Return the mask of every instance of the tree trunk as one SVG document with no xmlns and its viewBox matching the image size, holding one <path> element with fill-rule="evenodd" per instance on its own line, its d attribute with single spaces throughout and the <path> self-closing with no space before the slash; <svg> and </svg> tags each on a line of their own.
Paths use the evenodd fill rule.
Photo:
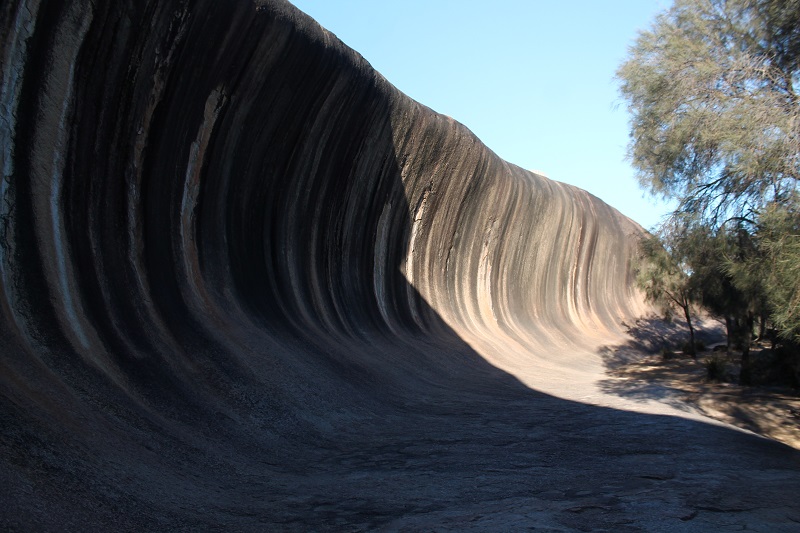
<svg viewBox="0 0 800 533">
<path fill-rule="evenodd" d="M 765 313 L 761 313 L 759 317 L 759 328 L 758 341 L 762 341 L 766 338 L 767 330 L 767 316 Z"/>
<path fill-rule="evenodd" d="M 750 350 L 749 343 L 744 343 L 742 349 L 741 364 L 739 380 L 740 385 L 746 386 L 751 385 L 752 379 L 750 365 Z"/>
<path fill-rule="evenodd" d="M 740 374 L 739 380 L 740 384 L 744 386 L 751 385 L 752 381 L 752 377 L 750 365 L 750 346 L 752 338 L 752 332 L 754 319 L 752 313 L 748 313 L 744 320 L 744 323 L 740 329 L 741 346 L 742 352 Z"/>
<path fill-rule="evenodd" d="M 731 351 L 733 347 L 733 341 L 734 327 L 733 322 L 730 316 L 726 314 L 725 318 L 726 330 L 726 339 L 727 343 L 726 350 L 727 355 L 729 356 L 731 355 Z"/>
<path fill-rule="evenodd" d="M 690 313 L 688 304 L 687 306 L 683 306 L 686 321 L 688 326 L 690 337 L 690 347 L 689 354 L 695 359 L 697 358 L 695 340 L 695 335 Z"/>
</svg>

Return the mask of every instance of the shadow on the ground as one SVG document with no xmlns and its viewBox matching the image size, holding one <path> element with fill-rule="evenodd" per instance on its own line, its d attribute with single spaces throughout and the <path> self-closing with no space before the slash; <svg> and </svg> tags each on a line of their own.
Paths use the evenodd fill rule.
<svg viewBox="0 0 800 533">
<path fill-rule="evenodd" d="M 456 178 L 470 174 L 431 116 L 412 122 L 411 104 L 356 54 L 285 2 L 200 2 L 153 2 L 144 10 L 129 2 L 42 2 L 38 9 L 11 8 L 34 19 L 0 28 L 30 27 L 34 35 L 19 34 L 19 54 L 29 52 L 21 88 L 8 91 L 18 121 L 13 133 L 13 178 L 2 192 L 10 210 L 1 280 L 14 284 L 0 302 L 0 531 L 242 531 L 495 530 L 620 531 L 681 530 L 682 522 L 697 519 L 695 529 L 720 530 L 735 519 L 740 530 L 771 520 L 792 526 L 799 522 L 800 456 L 793 450 L 693 421 L 576 403 L 531 390 L 513 376 L 493 366 L 455 333 L 402 274 L 417 226 L 411 210 L 432 192 L 435 177 L 451 154 Z M 470 150 L 476 184 L 497 164 Z M 414 203 L 408 201 L 404 170 L 417 173 Z M 648 338 L 646 323 L 635 331 L 641 342 Z M 394 133 L 410 142 L 400 151 Z M 549 265 L 564 268 L 557 254 Z"/>
<path fill-rule="evenodd" d="M 598 384 L 603 392 L 642 403 L 657 401 L 687 413 L 698 413 L 782 442 L 800 449 L 800 399 L 794 390 L 772 387 L 742 387 L 734 383 L 738 370 L 738 355 L 727 355 L 707 349 L 700 351 L 695 359 L 679 350 L 688 337 L 685 325 L 665 322 L 657 317 L 638 320 L 634 326 L 628 326 L 629 341 L 620 345 L 603 347 L 600 352 L 606 367 L 607 378 Z M 722 325 L 713 320 L 703 320 L 695 335 L 707 348 L 725 342 Z M 712 382 L 707 379 L 707 363 L 711 357 L 722 362 L 730 379 L 726 383 Z M 753 357 L 759 357 L 756 350 Z"/>
<path fill-rule="evenodd" d="M 637 320 L 633 325 L 623 323 L 629 335 L 629 341 L 618 345 L 602 347 L 599 352 L 606 368 L 607 378 L 599 383 L 602 392 L 644 403 L 653 400 L 660 401 L 682 411 L 697 411 L 691 405 L 691 396 L 684 385 L 691 375 L 703 370 L 702 363 L 683 353 L 680 348 L 689 338 L 687 326 L 683 322 L 667 321 L 655 315 Z M 711 345 L 724 339 L 721 325 L 713 319 L 698 320 L 695 332 L 696 340 L 706 345 Z M 670 358 L 675 364 L 666 364 Z M 665 359 L 664 353 L 669 354 L 669 359 Z"/>
<path fill-rule="evenodd" d="M 638 319 L 632 326 L 624 322 L 621 324 L 628 329 L 629 340 L 623 344 L 612 346 L 605 346 L 600 349 L 600 354 L 607 369 L 613 371 L 621 367 L 640 360 L 645 356 L 657 354 L 665 350 L 680 352 L 682 345 L 688 341 L 689 336 L 687 327 L 685 323 L 676 321 L 668 321 L 656 316 Z M 696 320 L 695 333 L 696 341 L 708 346 L 725 341 L 723 326 L 719 321 L 709 318 Z M 679 352 L 677 356 L 684 356 Z"/>
</svg>

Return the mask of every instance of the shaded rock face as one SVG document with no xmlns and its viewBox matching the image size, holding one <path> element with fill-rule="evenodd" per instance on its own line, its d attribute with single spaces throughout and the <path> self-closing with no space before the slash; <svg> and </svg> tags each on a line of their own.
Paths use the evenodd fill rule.
<svg viewBox="0 0 800 533">
<path fill-rule="evenodd" d="M 588 326 L 614 329 L 630 310 L 629 258 L 635 225 L 587 193 L 516 168 L 497 158 L 464 127 L 417 104 L 394 89 L 361 58 L 288 4 L 239 2 L 158 2 L 145 8 L 120 2 L 104 6 L 75 2 L 56 7 L 36 2 L 5 7 L 4 136 L 2 302 L 8 342 L 41 360 L 59 382 L 94 380 L 146 403 L 191 401 L 206 380 L 237 384 L 252 378 L 251 359 L 270 359 L 257 342 L 241 353 L 241 334 L 309 344 L 307 363 L 334 372 L 384 373 L 380 354 L 367 357 L 323 353 L 348 344 L 396 343 L 405 338 L 452 337 L 452 332 L 480 336 L 514 329 L 529 338 L 577 335 Z"/>
<path fill-rule="evenodd" d="M 575 428 L 593 419 L 592 410 L 534 392 L 509 373 L 522 367 L 583 365 L 578 356 L 620 336 L 620 323 L 643 310 L 631 283 L 630 260 L 641 228 L 582 190 L 545 179 L 500 160 L 465 128 L 402 95 L 355 53 L 285 1 L 50 2 L 31 0 L 6 2 L 0 9 L 2 181 L 0 185 L 0 321 L 1 525 L 11 529 L 165 529 L 215 524 L 247 529 L 279 525 L 285 528 L 375 527 L 407 518 L 421 528 L 443 519 L 441 509 L 457 504 L 476 471 L 511 467 L 476 439 L 494 420 L 502 440 L 522 443 L 544 418 L 540 410 L 569 412 Z M 527 463 L 559 464 L 560 438 L 542 435 L 542 441 L 520 452 Z M 639 466 L 616 458 L 600 475 L 614 482 Z M 390 490 L 374 485 L 396 468 L 409 473 Z M 458 450 L 449 468 L 432 459 L 450 446 Z M 499 501 L 520 495 L 486 493 L 476 501 Z M 340 480 L 357 478 L 363 489 L 341 489 Z M 509 405 L 524 413 L 528 424 L 520 426 Z M 592 463 L 590 449 L 570 459 Z M 419 455 L 397 451 L 424 443 Z M 414 485 L 418 473 L 440 476 Z M 613 439 L 601 447 L 625 447 Z"/>
</svg>

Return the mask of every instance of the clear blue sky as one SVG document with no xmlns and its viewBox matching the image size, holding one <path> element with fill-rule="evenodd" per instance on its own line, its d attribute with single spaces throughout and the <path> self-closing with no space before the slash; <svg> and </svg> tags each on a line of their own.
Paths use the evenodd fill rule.
<svg viewBox="0 0 800 533">
<path fill-rule="evenodd" d="M 628 114 L 618 94 L 614 73 L 640 29 L 646 29 L 656 14 L 670 6 L 671 0 L 492 0 L 293 0 L 294 4 L 357 51 L 400 90 L 425 105 L 466 125 L 491 149 L 510 162 L 582 188 L 599 197 L 649 229 L 670 209 L 641 190 L 625 157 L 628 140 Z"/>
</svg>

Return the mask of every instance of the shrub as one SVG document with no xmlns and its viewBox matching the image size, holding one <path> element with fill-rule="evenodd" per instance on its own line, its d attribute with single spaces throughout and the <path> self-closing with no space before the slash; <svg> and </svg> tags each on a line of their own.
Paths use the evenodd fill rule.
<svg viewBox="0 0 800 533">
<path fill-rule="evenodd" d="M 702 341 L 698 340 L 694 342 L 695 352 L 696 353 L 702 352 L 706 350 L 705 344 Z M 687 354 L 691 353 L 691 341 L 686 341 L 681 348 L 683 353 Z"/>
<path fill-rule="evenodd" d="M 676 353 L 669 348 L 667 347 L 663 347 L 660 351 L 661 358 L 666 361 L 667 360 L 673 359 L 676 357 Z"/>
<path fill-rule="evenodd" d="M 697 340 L 695 343 L 695 347 L 697 352 L 702 352 L 706 351 L 707 348 L 705 344 L 702 340 Z"/>
<path fill-rule="evenodd" d="M 715 355 L 705 361 L 706 371 L 706 378 L 708 381 L 721 382 L 726 380 L 726 376 L 725 359 Z"/>
</svg>

